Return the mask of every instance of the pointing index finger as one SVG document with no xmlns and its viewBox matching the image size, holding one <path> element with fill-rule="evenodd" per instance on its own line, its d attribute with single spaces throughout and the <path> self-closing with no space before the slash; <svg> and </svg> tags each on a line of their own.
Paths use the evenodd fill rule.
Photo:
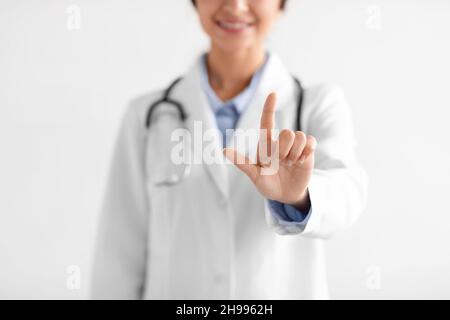
<svg viewBox="0 0 450 320">
<path fill-rule="evenodd" d="M 260 123 L 260 139 L 258 145 L 258 150 L 257 154 L 258 164 L 268 165 L 271 154 L 272 148 L 272 142 L 271 135 L 274 124 L 274 117 L 276 102 L 276 94 L 273 92 L 268 95 L 266 99 L 261 116 Z"/>
<path fill-rule="evenodd" d="M 260 123 L 260 128 L 263 129 L 267 129 L 269 132 L 272 128 L 273 130 L 274 117 L 276 102 L 276 96 L 275 92 L 271 92 L 266 99 L 261 116 Z"/>
</svg>

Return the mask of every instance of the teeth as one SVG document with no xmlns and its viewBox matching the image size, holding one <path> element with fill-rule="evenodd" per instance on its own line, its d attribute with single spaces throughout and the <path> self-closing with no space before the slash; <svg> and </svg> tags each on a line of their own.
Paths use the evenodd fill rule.
<svg viewBox="0 0 450 320">
<path fill-rule="evenodd" d="M 249 24 L 240 22 L 231 23 L 229 22 L 225 22 L 219 21 L 219 24 L 223 27 L 229 29 L 237 30 L 239 29 L 243 29 L 249 26 Z"/>
</svg>

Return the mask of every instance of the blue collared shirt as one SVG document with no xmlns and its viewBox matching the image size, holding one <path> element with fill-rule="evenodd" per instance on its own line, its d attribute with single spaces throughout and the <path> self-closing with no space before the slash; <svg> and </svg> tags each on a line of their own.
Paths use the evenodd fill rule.
<svg viewBox="0 0 450 320">
<path fill-rule="evenodd" d="M 209 82 L 207 69 L 206 54 L 203 56 L 201 66 L 201 84 L 210 105 L 215 115 L 217 125 L 222 134 L 223 140 L 223 145 L 226 146 L 229 136 L 226 135 L 226 129 L 235 129 L 236 123 L 239 118 L 251 101 L 255 93 L 260 81 L 269 57 L 267 52 L 265 62 L 261 68 L 256 71 L 252 78 L 250 83 L 243 91 L 233 98 L 224 102 L 216 95 Z M 269 207 L 272 214 L 283 221 L 291 223 L 304 229 L 311 214 L 311 207 L 308 213 L 303 212 L 290 205 L 284 204 L 274 200 L 269 200 Z M 230 130 L 227 131 L 230 135 Z"/>
</svg>

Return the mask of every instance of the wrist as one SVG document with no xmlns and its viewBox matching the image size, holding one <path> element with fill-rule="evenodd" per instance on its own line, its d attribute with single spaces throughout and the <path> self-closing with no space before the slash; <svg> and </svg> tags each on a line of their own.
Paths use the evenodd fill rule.
<svg viewBox="0 0 450 320">
<path fill-rule="evenodd" d="M 298 210 L 303 212 L 307 212 L 310 210 L 311 204 L 309 194 L 309 192 L 307 188 L 304 193 L 301 196 L 298 201 L 293 202 L 288 204 L 291 205 L 297 209 Z"/>
</svg>

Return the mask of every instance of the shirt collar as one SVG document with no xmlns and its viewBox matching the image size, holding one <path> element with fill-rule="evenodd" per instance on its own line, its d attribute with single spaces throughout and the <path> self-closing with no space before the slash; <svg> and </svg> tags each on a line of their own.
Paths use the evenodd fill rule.
<svg viewBox="0 0 450 320">
<path fill-rule="evenodd" d="M 202 89 L 203 89 L 207 97 L 209 103 L 214 112 L 216 112 L 221 108 L 225 106 L 234 105 L 239 115 L 243 112 L 248 105 L 252 98 L 257 88 L 259 83 L 268 60 L 269 53 L 266 53 L 265 61 L 263 65 L 256 71 L 252 77 L 250 84 L 241 92 L 233 98 L 225 102 L 220 99 L 216 94 L 212 88 L 209 82 L 208 74 L 207 69 L 206 52 L 201 59 L 200 68 L 201 72 L 200 73 Z"/>
</svg>

